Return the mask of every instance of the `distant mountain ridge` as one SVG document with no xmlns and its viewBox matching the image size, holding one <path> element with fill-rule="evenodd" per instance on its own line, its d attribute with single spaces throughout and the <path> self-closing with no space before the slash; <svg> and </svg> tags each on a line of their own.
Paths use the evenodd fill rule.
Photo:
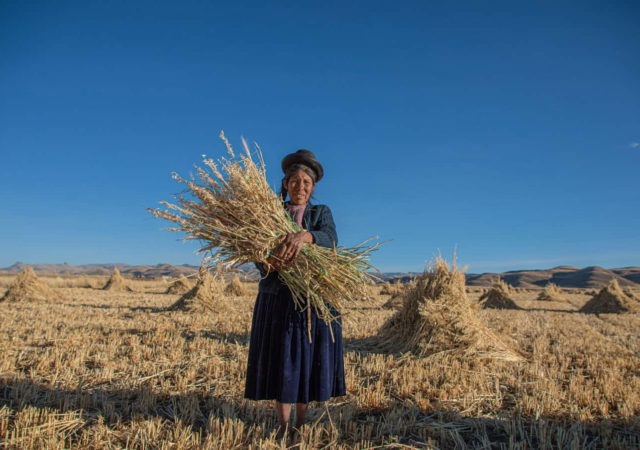
<svg viewBox="0 0 640 450">
<path fill-rule="evenodd" d="M 181 265 L 173 265 L 165 263 L 154 265 L 130 265 L 122 263 L 89 264 L 81 265 L 71 265 L 66 263 L 60 264 L 27 264 L 18 262 L 6 268 L 0 269 L 0 272 L 9 273 L 18 273 L 28 266 L 32 267 L 36 273 L 58 275 L 110 275 L 116 266 L 123 275 L 138 278 L 156 278 L 164 276 L 171 277 L 177 277 L 182 274 L 187 275 L 197 272 L 198 266 L 185 264 Z"/>
<path fill-rule="evenodd" d="M 490 286 L 499 278 L 503 280 L 512 286 L 526 288 L 541 288 L 552 282 L 560 287 L 573 288 L 601 288 L 612 279 L 616 278 L 621 286 L 640 288 L 640 267 L 630 267 L 607 269 L 597 266 L 591 266 L 583 268 L 579 268 L 568 266 L 559 266 L 550 269 L 532 270 L 520 270 L 494 273 L 466 274 L 466 281 L 468 286 Z M 377 275 L 386 281 L 395 282 L 407 282 L 418 273 L 402 274 L 394 274 Z"/>
<path fill-rule="evenodd" d="M 551 269 L 537 270 L 528 270 L 512 271 L 494 274 L 488 273 L 467 276 L 468 285 L 486 286 L 491 284 L 498 276 L 512 286 L 528 288 L 542 287 L 552 282 L 560 287 L 583 288 L 599 288 L 604 286 L 612 279 L 617 279 L 621 286 L 640 287 L 640 267 L 628 267 L 616 269 L 607 269 L 597 266 L 591 266 L 583 268 L 579 268 L 564 266 L 560 266 Z"/>
<path fill-rule="evenodd" d="M 640 267 L 629 267 L 608 269 L 597 266 L 592 266 L 581 268 L 566 266 L 560 266 L 549 269 L 533 270 L 520 270 L 496 273 L 466 274 L 467 284 L 471 286 L 490 286 L 498 277 L 514 287 L 533 288 L 542 287 L 549 283 L 553 283 L 561 287 L 574 288 L 598 288 L 602 287 L 614 278 L 623 286 L 640 288 Z M 197 272 L 198 266 L 186 264 L 180 265 L 173 265 L 165 263 L 153 265 L 131 265 L 119 263 L 72 265 L 66 263 L 60 264 L 27 264 L 18 262 L 8 267 L 0 269 L 0 273 L 9 274 L 18 273 L 28 266 L 32 267 L 37 273 L 55 275 L 110 275 L 116 265 L 123 275 L 135 278 L 146 278 L 177 277 L 182 274 L 187 276 Z M 391 272 L 375 275 L 385 281 L 394 282 L 405 282 L 420 274 Z M 240 268 L 247 280 L 257 280 L 259 276 L 255 266 L 248 264 Z"/>
</svg>

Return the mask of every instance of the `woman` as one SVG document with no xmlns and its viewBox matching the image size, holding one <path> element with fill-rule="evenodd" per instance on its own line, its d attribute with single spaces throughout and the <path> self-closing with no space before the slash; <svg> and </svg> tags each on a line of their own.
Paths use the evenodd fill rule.
<svg viewBox="0 0 640 450">
<path fill-rule="evenodd" d="M 345 395 L 344 364 L 342 341 L 342 323 L 339 318 L 331 324 L 335 340 L 333 343 L 329 326 L 316 316 L 315 309 L 311 311 L 312 342 L 308 342 L 307 313 L 295 309 L 291 291 L 280 279 L 277 271 L 287 267 L 293 262 L 305 244 L 319 245 L 332 248 L 337 244 L 337 233 L 330 209 L 324 205 L 314 205 L 308 202 L 316 184 L 323 177 L 323 168 L 310 150 L 299 150 L 286 156 L 282 161 L 283 178 L 281 195 L 283 202 L 289 194 L 285 206 L 292 219 L 305 230 L 286 235 L 263 263 L 255 263 L 262 275 L 253 315 L 244 398 L 256 400 L 273 399 L 279 420 L 278 438 L 282 438 L 287 431 L 292 405 L 296 404 L 296 429 L 303 425 L 308 403 L 312 401 L 324 401 L 332 397 Z M 334 309 L 331 314 L 338 315 Z"/>
</svg>

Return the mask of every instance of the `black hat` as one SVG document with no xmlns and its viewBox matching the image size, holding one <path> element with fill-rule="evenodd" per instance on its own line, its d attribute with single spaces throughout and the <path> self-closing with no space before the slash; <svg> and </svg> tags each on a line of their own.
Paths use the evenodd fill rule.
<svg viewBox="0 0 640 450">
<path fill-rule="evenodd" d="M 289 154 L 283 158 L 281 165 L 284 173 L 286 173 L 287 168 L 291 165 L 296 163 L 305 165 L 312 169 L 316 174 L 316 182 L 320 181 L 323 176 L 323 169 L 322 165 L 318 162 L 313 152 L 305 149 L 300 149 L 293 153 Z"/>
</svg>

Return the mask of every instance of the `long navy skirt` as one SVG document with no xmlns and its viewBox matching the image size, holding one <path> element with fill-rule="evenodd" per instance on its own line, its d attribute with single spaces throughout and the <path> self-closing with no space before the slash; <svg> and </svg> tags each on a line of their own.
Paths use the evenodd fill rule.
<svg viewBox="0 0 640 450">
<path fill-rule="evenodd" d="M 332 327 L 335 340 L 333 343 L 328 325 L 318 317 L 313 309 L 311 315 L 311 329 L 312 342 L 309 344 L 307 325 L 307 311 L 296 311 L 290 289 L 284 284 L 276 294 L 258 292 L 253 314 L 244 398 L 256 400 L 275 399 L 282 403 L 307 403 L 311 401 L 324 401 L 334 397 L 346 395 L 342 330 L 342 322 L 340 318 L 333 322 Z"/>
</svg>

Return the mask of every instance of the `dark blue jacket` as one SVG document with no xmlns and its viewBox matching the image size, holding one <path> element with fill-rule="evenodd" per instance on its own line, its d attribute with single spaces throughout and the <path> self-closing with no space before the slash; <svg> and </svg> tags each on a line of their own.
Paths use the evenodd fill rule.
<svg viewBox="0 0 640 450">
<path fill-rule="evenodd" d="M 335 225 L 331 211 L 327 205 L 315 205 L 310 202 L 308 202 L 303 215 L 302 227 L 307 231 L 311 233 L 313 237 L 314 244 L 325 247 L 332 248 L 338 244 L 338 239 Z M 283 284 L 278 276 L 278 272 L 273 272 L 267 275 L 262 263 L 255 263 L 261 275 L 261 280 L 259 284 L 259 292 L 276 294 Z"/>
</svg>

